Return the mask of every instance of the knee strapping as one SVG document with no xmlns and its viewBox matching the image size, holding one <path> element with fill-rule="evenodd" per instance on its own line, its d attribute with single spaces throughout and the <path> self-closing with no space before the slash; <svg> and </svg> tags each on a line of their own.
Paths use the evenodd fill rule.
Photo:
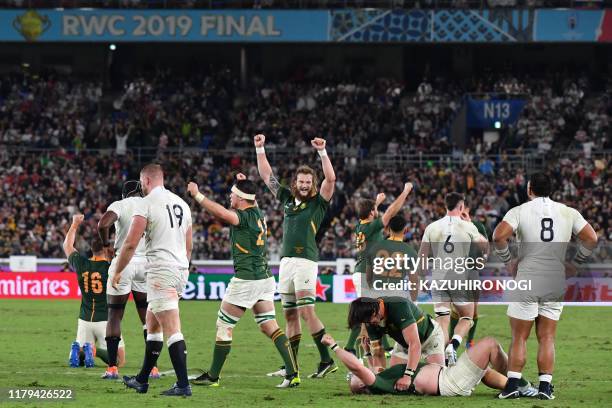
<svg viewBox="0 0 612 408">
<path fill-rule="evenodd" d="M 218 312 L 218 318 L 216 324 L 217 331 L 216 336 L 218 340 L 225 341 L 232 341 L 232 333 L 233 329 L 236 325 L 240 318 L 231 315 L 225 312 L 220 309 Z"/>
<path fill-rule="evenodd" d="M 315 304 L 315 297 L 313 296 L 306 296 L 308 297 L 304 297 L 297 300 L 297 307 L 300 308 L 314 306 Z"/>
<path fill-rule="evenodd" d="M 435 311 L 435 313 L 436 317 L 440 317 L 449 316 L 451 311 L 446 308 L 440 308 L 440 309 Z"/>
<path fill-rule="evenodd" d="M 460 317 L 459 320 L 462 321 L 460 320 L 465 320 L 469 321 L 470 325 L 470 329 L 474 324 L 474 321 L 472 317 L 464 316 L 465 317 Z"/>
<path fill-rule="evenodd" d="M 157 333 L 147 333 L 147 337 L 146 340 L 148 341 L 152 341 L 163 342 L 163 333 L 161 332 Z"/>
<path fill-rule="evenodd" d="M 275 320 L 275 312 L 273 308 L 271 311 L 259 313 L 254 315 L 254 318 L 257 324 L 260 326 L 267 322 Z"/>
<path fill-rule="evenodd" d="M 281 294 L 281 300 L 283 309 L 293 309 L 297 308 L 296 296 L 287 294 Z"/>
</svg>

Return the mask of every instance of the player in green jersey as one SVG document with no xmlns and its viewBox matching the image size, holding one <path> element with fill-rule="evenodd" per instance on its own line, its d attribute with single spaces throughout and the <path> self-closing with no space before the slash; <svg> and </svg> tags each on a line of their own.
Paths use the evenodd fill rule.
<svg viewBox="0 0 612 408">
<path fill-rule="evenodd" d="M 82 294 L 76 341 L 72 345 L 69 363 L 71 367 L 79 367 L 82 359 L 86 368 L 94 367 L 94 356 L 101 358 L 104 362 L 108 363 L 107 347 L 105 337 L 108 312 L 106 300 L 106 291 L 109 265 L 108 255 L 99 239 L 94 239 L 91 245 L 94 258 L 88 259 L 80 254 L 74 247 L 77 231 L 84 218 L 83 214 L 75 214 L 63 244 L 63 248 L 70 264 L 77 274 L 78 283 Z M 121 367 L 125 362 L 125 354 L 123 340 L 120 340 L 118 355 L 118 363 Z"/>
<path fill-rule="evenodd" d="M 432 317 L 423 312 L 420 308 L 411 301 L 403 297 L 389 296 L 375 298 L 360 297 L 351 303 L 348 321 L 350 327 L 357 325 L 365 324 L 369 339 L 374 360 L 376 365 L 382 367 L 386 366 L 384 354 L 380 346 L 380 340 L 385 333 L 398 342 L 392 353 L 390 363 L 392 365 L 406 363 L 413 371 L 422 357 L 429 363 L 444 365 L 444 339 L 442 330 Z"/>
<path fill-rule="evenodd" d="M 366 268 L 365 255 L 368 244 L 378 242 L 384 240 L 383 233 L 384 228 L 388 225 L 391 218 L 395 216 L 404 204 L 407 197 L 413 188 L 412 183 L 405 183 L 403 191 L 399 195 L 389 206 L 382 216 L 379 217 L 378 208 L 384 201 L 386 197 L 384 193 L 380 193 L 376 196 L 376 200 L 366 199 L 360 200 L 357 204 L 357 213 L 359 221 L 355 228 L 354 234 L 354 238 L 356 254 L 356 263 L 354 272 L 352 277 L 357 296 L 360 298 L 362 286 L 365 282 L 363 278 L 365 276 Z M 356 353 L 355 347 L 355 343 L 360 331 L 360 327 L 355 327 L 351 329 L 349 337 L 345 346 L 346 350 Z M 390 348 L 387 344 L 384 348 Z"/>
<path fill-rule="evenodd" d="M 500 373 L 507 372 L 507 356 L 498 342 L 493 337 L 487 337 L 483 339 L 460 357 L 455 366 L 451 367 L 445 367 L 438 364 L 419 364 L 412 369 L 410 365 L 398 364 L 381 371 L 381 367 L 373 365 L 369 368 L 365 366 L 351 353 L 339 347 L 333 338 L 328 334 L 321 340 L 334 351 L 336 355 L 353 374 L 349 386 L 352 392 L 356 394 L 409 394 L 436 396 L 470 396 L 473 390 L 481 380 L 488 387 L 499 390 L 504 388 L 508 378 Z"/>
<path fill-rule="evenodd" d="M 266 223 L 262 213 L 256 203 L 256 185 L 242 174 L 238 174 L 230 195 L 230 210 L 205 197 L 199 190 L 197 184 L 189 182 L 188 191 L 203 208 L 217 218 L 230 225 L 230 235 L 232 256 L 235 273 L 228 286 L 218 313 L 216 341 L 210 369 L 191 382 L 195 385 L 218 386 L 221 371 L 231 347 L 234 328 L 247 309 L 253 310 L 255 320 L 264 334 L 272 339 L 285 364 L 286 370 L 285 380 L 277 387 L 286 388 L 298 386 L 300 382 L 297 364 L 290 347 L 289 339 L 279 327 L 275 318 L 274 297 L 276 285 L 267 261 L 267 232 Z"/>
<path fill-rule="evenodd" d="M 264 150 L 265 136 L 260 134 L 253 137 L 256 149 L 258 170 L 261 177 L 270 190 L 281 203 L 284 211 L 283 232 L 283 239 L 279 272 L 279 287 L 286 323 L 286 329 L 296 361 L 301 337 L 300 316 L 306 323 L 321 356 L 317 371 L 308 378 L 322 378 L 337 369 L 327 347 L 320 343 L 326 329 L 314 311 L 318 270 L 319 252 L 315 238 L 328 208 L 334 191 L 336 179 L 332 164 L 326 151 L 326 140 L 319 138 L 312 139 L 311 143 L 321 158 L 323 172 L 325 177 L 318 192 L 316 172 L 308 166 L 299 166 L 289 188 L 282 186 L 274 175 Z M 270 376 L 286 376 L 285 369 L 281 369 Z"/>
</svg>

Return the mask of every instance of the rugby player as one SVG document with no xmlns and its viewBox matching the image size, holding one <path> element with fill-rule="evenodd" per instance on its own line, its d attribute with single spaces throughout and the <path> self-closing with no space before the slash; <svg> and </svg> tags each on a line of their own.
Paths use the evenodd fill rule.
<svg viewBox="0 0 612 408">
<path fill-rule="evenodd" d="M 329 205 L 334 191 L 336 177 L 326 149 L 326 140 L 319 138 L 312 139 L 311 143 L 321 158 L 322 168 L 325 177 L 318 192 L 317 186 L 317 177 L 315 171 L 306 165 L 298 167 L 289 188 L 282 186 L 274 174 L 264 152 L 265 136 L 260 133 L 253 138 L 256 149 L 258 170 L 261 177 L 274 196 L 282 203 L 284 211 L 283 232 L 283 239 L 279 272 L 279 289 L 286 322 L 286 330 L 296 362 L 301 338 L 300 316 L 306 323 L 320 355 L 320 362 L 316 371 L 308 378 L 322 378 L 338 369 L 333 360 L 327 347 L 320 342 L 325 332 L 325 327 L 315 313 L 315 307 L 319 252 L 315 238 Z M 280 371 L 268 374 L 272 376 L 286 376 L 286 370 L 282 367 Z"/>
<path fill-rule="evenodd" d="M 107 344 L 105 338 L 105 332 L 108 314 L 106 299 L 107 280 L 109 265 L 107 255 L 100 240 L 94 239 L 90 245 L 94 256 L 90 259 L 83 257 L 74 247 L 77 231 L 84 218 L 83 214 L 75 214 L 72 219 L 72 223 L 66 235 L 63 245 L 63 249 L 71 266 L 77 274 L 78 283 L 82 294 L 76 341 L 72 345 L 69 361 L 70 367 L 80 367 L 82 358 L 86 368 L 94 367 L 94 359 L 96 355 L 108 364 Z M 125 361 L 125 356 L 123 340 L 119 338 L 118 347 L 118 364 L 123 365 Z"/>
<path fill-rule="evenodd" d="M 285 364 L 286 376 L 279 388 L 288 388 L 298 386 L 300 381 L 288 338 L 279 327 L 275 317 L 274 296 L 276 289 L 276 284 L 267 261 L 267 229 L 264 217 L 256 202 L 256 185 L 242 174 L 237 174 L 237 180 L 231 189 L 230 200 L 230 210 L 206 197 L 200 192 L 196 183 L 189 183 L 187 189 L 194 199 L 207 211 L 220 220 L 230 225 L 230 236 L 232 256 L 235 273 L 228 286 L 219 310 L 216 325 L 216 338 L 211 367 L 208 371 L 192 381 L 193 385 L 218 386 L 220 373 L 231 348 L 234 328 L 247 309 L 252 309 L 255 320 L 262 332 L 272 340 Z"/>
<path fill-rule="evenodd" d="M 529 279 L 540 283 L 533 291 L 518 301 L 510 302 L 507 310 L 512 334 L 512 340 L 509 352 L 508 384 L 499 395 L 500 399 L 518 398 L 517 388 L 526 360 L 526 343 L 535 320 L 538 345 L 537 362 L 539 373 L 538 398 L 545 400 L 554 399 L 552 381 L 555 359 L 555 349 L 554 344 L 557 324 L 563 309 L 562 301 L 565 288 L 565 256 L 567 245 L 574 234 L 579 241 L 579 247 L 573 262 L 577 265 L 584 263 L 597 245 L 597 235 L 592 227 L 577 210 L 549 199 L 552 188 L 549 177 L 542 173 L 536 173 L 531 176 L 527 186 L 529 201 L 508 211 L 503 220 L 494 231 L 493 238 L 496 253 L 516 279 Z M 518 261 L 512 258 L 507 242 L 514 233 L 521 244 Z"/>
<path fill-rule="evenodd" d="M 145 231 L 146 235 L 145 243 L 147 263 L 146 288 L 148 305 L 146 318 L 147 330 L 147 341 L 143 365 L 139 374 L 133 377 L 123 376 L 124 384 L 140 393 L 147 393 L 149 376 L 160 354 L 165 336 L 172 364 L 178 380 L 172 388 L 161 394 L 168 396 L 191 396 L 192 392 L 188 381 L 187 368 L 187 352 L 179 315 L 179 298 L 186 285 L 189 273 L 188 269 L 192 248 L 192 220 L 190 208 L 181 198 L 164 188 L 164 174 L 160 165 L 148 164 L 140 172 L 140 182 L 144 197 L 134 211 L 130 229 L 120 250 L 114 277 L 112 283 L 117 291 L 122 280 L 122 275 L 132 258 Z"/>
<path fill-rule="evenodd" d="M 146 296 L 145 269 L 146 262 L 144 236 L 140 241 L 129 264 L 123 272 L 121 281 L 116 290 L 110 283 L 107 287 L 108 320 L 106 330 L 106 341 L 108 349 L 108 367 L 102 377 L 104 379 L 118 379 L 119 375 L 117 367 L 117 351 L 119 342 L 121 338 L 121 323 L 127 301 L 131 291 L 137 312 L 143 326 L 145 345 L 147 336 L 146 326 L 145 322 L 147 305 Z M 124 184 L 122 194 L 122 200 L 116 201 L 111 204 L 98 223 L 98 232 L 104 246 L 113 252 L 109 241 L 110 229 L 113 224 L 115 229 L 114 256 L 110 266 L 108 279 L 112 283 L 121 247 L 126 238 L 135 209 L 142 199 L 138 181 L 129 181 Z M 159 378 L 158 367 L 154 367 L 151 373 L 151 378 Z"/>
<path fill-rule="evenodd" d="M 456 265 L 460 260 L 462 265 L 466 265 L 472 243 L 476 244 L 483 253 L 488 253 L 488 240 L 478 232 L 477 228 L 470 222 L 460 219 L 464 209 L 464 196 L 458 193 L 453 192 L 446 195 L 445 200 L 447 215 L 441 219 L 429 224 L 424 232 L 419 252 L 419 257 L 426 260 L 432 252 L 435 259 L 443 261 L 450 260 Z M 442 328 L 447 346 L 445 350 L 445 355 L 448 365 L 453 365 L 457 358 L 457 351 L 473 324 L 474 303 L 472 297 L 465 291 L 446 291 L 432 290 L 432 297 L 436 319 Z M 432 280 L 448 279 L 458 279 L 469 280 L 468 273 L 447 269 L 442 265 L 433 265 Z M 448 333 L 450 318 L 450 312 L 451 302 L 459 314 L 459 322 L 455 328 L 450 342 Z M 420 270 L 421 262 L 419 262 L 418 270 Z"/>
<path fill-rule="evenodd" d="M 363 281 L 366 271 L 365 252 L 369 243 L 384 241 L 383 230 L 389 225 L 389 221 L 397 214 L 404 204 L 413 187 L 411 183 L 405 183 L 402 193 L 391 203 L 382 216 L 379 217 L 378 208 L 384 201 L 386 197 L 384 193 L 380 193 L 376 196 L 376 200 L 366 199 L 360 200 L 357 204 L 357 213 L 359 220 L 354 232 L 355 240 L 355 246 L 357 254 L 355 268 L 352 277 L 358 298 L 362 296 L 361 292 Z M 360 326 L 356 326 L 351 329 L 349 337 L 345 346 L 346 350 L 356 353 L 355 346 L 355 342 L 360 332 Z M 389 348 L 388 345 L 383 344 L 384 349 Z"/>
</svg>

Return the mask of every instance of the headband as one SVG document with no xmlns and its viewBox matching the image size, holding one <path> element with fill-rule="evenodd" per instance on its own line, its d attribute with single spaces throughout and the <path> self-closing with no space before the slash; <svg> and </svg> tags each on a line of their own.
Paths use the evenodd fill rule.
<svg viewBox="0 0 612 408">
<path fill-rule="evenodd" d="M 255 199 L 255 194 L 248 194 L 243 192 L 235 185 L 233 185 L 231 189 L 231 193 L 232 192 L 238 196 L 246 200 L 249 200 L 254 201 Z"/>
</svg>

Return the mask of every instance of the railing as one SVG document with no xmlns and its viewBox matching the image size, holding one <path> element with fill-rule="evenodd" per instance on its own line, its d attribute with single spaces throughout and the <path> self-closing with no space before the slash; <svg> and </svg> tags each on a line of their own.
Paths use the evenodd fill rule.
<svg viewBox="0 0 612 408">
<path fill-rule="evenodd" d="M 495 163 L 500 162 L 500 155 L 496 154 L 482 155 L 472 154 L 472 159 L 467 159 L 461 154 L 405 154 L 401 153 L 393 154 L 386 153 L 376 155 L 375 160 L 375 166 L 380 169 L 391 168 L 414 167 L 423 168 L 430 167 L 432 163 L 435 165 L 441 165 L 453 168 L 462 169 L 466 164 L 471 164 L 477 168 L 481 159 L 488 159 Z M 527 153 L 525 154 L 504 154 L 503 158 L 503 162 L 506 167 L 512 169 L 521 168 L 527 171 L 539 169 L 538 161 L 533 153 Z"/>
<path fill-rule="evenodd" d="M 115 9 L 120 8 L 137 9 L 141 8 L 156 9 L 184 8 L 197 9 L 255 9 L 264 8 L 287 9 L 330 9 L 353 8 L 419 8 L 423 9 L 442 8 L 468 8 L 472 9 L 517 7 L 522 8 L 549 7 L 578 8 L 586 7 L 593 8 L 600 8 L 605 5 L 609 6 L 605 0 L 139 0 L 0 0 L 0 7 L 33 8 L 110 8 Z"/>
</svg>

